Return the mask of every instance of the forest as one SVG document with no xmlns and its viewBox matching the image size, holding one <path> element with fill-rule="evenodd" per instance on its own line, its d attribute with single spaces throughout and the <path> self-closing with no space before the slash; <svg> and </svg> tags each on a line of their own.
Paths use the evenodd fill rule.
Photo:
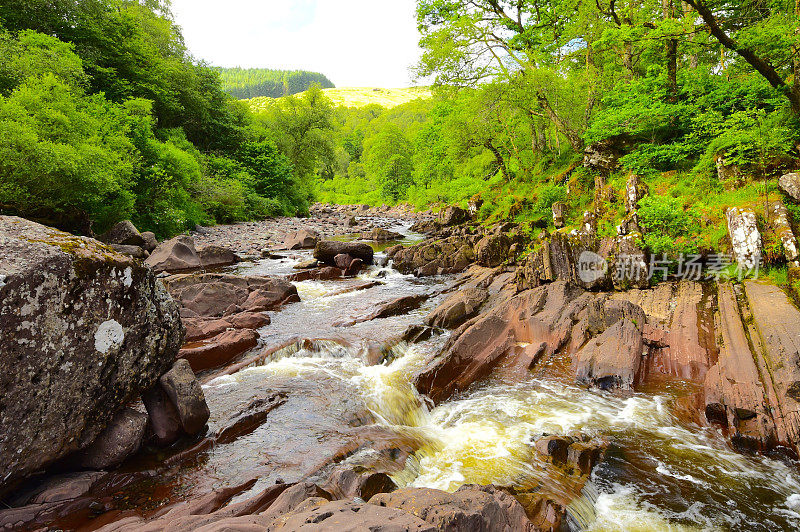
<svg viewBox="0 0 800 532">
<path fill-rule="evenodd" d="M 414 74 L 432 85 L 433 95 L 391 108 L 334 106 L 315 82 L 309 90 L 272 99 L 259 98 L 252 108 L 227 94 L 278 72 L 212 69 L 190 56 L 164 0 L 24 1 L 0 0 L 0 130 L 0 208 L 77 231 L 92 224 L 96 231 L 125 216 L 164 237 L 200 224 L 223 223 L 306 212 L 310 201 L 381 204 L 408 202 L 421 209 L 479 200 L 481 220 L 525 222 L 531 230 L 552 225 L 551 206 L 558 201 L 566 204 L 567 226 L 576 225 L 590 206 L 600 215 L 600 232 L 612 235 L 626 211 L 620 193 L 629 174 L 641 175 L 653 192 L 639 209 L 643 226 L 663 228 L 644 237 L 651 251 L 715 249 L 725 237 L 724 208 L 749 204 L 762 214 L 769 194 L 777 194 L 774 177 L 789 169 L 798 152 L 800 100 L 800 37 L 795 30 L 799 7 L 786 1 L 653 0 L 638 2 L 564 0 L 547 2 L 419 0 L 417 10 L 423 54 Z M 607 168 L 583 164 L 587 153 L 613 153 Z M 291 93 L 305 85 L 291 87 L 284 72 L 283 91 Z"/>
<path fill-rule="evenodd" d="M 299 70 L 250 69 L 238 68 L 215 68 L 220 74 L 223 90 L 238 100 L 260 97 L 278 98 L 284 96 L 293 95 L 308 90 L 312 85 L 317 84 L 323 89 L 336 87 L 324 74 Z"/>
<path fill-rule="evenodd" d="M 80 2 L 65 0 L 1 0 L 0 5 L 0 212 L 29 218 L 78 233 L 100 233 L 114 223 L 126 218 L 164 238 L 201 225 L 307 213 L 317 154 L 286 145 L 286 138 L 224 91 L 219 73 L 191 56 L 172 17 L 168 0 L 87 0 Z M 313 112 L 304 102 L 293 109 L 300 114 Z M 292 131 L 298 143 L 309 132 Z"/>
</svg>

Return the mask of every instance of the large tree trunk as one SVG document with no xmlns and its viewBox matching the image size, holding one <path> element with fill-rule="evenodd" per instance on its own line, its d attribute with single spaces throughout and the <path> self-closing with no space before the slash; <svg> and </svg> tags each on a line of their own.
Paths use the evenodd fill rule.
<svg viewBox="0 0 800 532">
<path fill-rule="evenodd" d="M 569 127 L 554 110 L 545 94 L 540 89 L 537 93 L 537 99 L 550 120 L 553 122 L 556 127 L 567 139 L 570 145 L 576 152 L 581 153 L 584 147 L 584 142 L 580 135 Z"/>
<path fill-rule="evenodd" d="M 494 145 L 492 139 L 487 139 L 484 145 L 494 156 L 497 164 L 505 180 L 509 182 L 509 176 L 507 170 L 506 164 L 499 150 Z"/>
<path fill-rule="evenodd" d="M 709 7 L 701 0 L 681 0 L 694 8 L 705 22 L 712 36 L 720 42 L 723 46 L 739 55 L 770 83 L 773 87 L 783 92 L 790 102 L 793 112 L 800 117 L 800 86 L 793 84 L 792 86 L 788 85 L 775 68 L 769 61 L 759 56 L 752 50 L 741 45 L 725 33 Z"/>
<path fill-rule="evenodd" d="M 668 79 L 667 84 L 668 97 L 667 98 L 668 102 L 675 103 L 678 101 L 678 91 L 677 74 L 678 66 L 677 61 L 678 41 L 675 37 L 667 40 L 665 47 Z M 672 0 L 662 0 L 663 19 L 666 20 L 673 18 L 674 14 Z"/>
</svg>

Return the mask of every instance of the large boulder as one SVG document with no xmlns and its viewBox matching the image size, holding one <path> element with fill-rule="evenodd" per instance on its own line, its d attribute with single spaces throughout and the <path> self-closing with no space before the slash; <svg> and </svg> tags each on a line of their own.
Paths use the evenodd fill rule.
<svg viewBox="0 0 800 532">
<path fill-rule="evenodd" d="M 152 232 L 142 232 L 141 235 L 144 241 L 143 247 L 146 251 L 151 252 L 158 246 L 158 241 L 155 234 Z"/>
<path fill-rule="evenodd" d="M 236 264 L 240 259 L 232 250 L 220 246 L 210 245 L 202 248 L 197 251 L 202 268 L 217 268 Z"/>
<path fill-rule="evenodd" d="M 581 382 L 593 385 L 603 389 L 611 389 L 615 388 L 632 389 L 638 380 L 642 357 L 645 353 L 642 332 L 633 320 L 622 319 L 607 329 L 599 336 L 591 341 L 579 351 L 576 357 L 576 377 Z"/>
<path fill-rule="evenodd" d="M 726 213 L 728 224 L 728 229 L 733 256 L 742 269 L 753 269 L 760 265 L 762 254 L 762 241 L 754 210 L 747 208 L 729 208 Z"/>
<path fill-rule="evenodd" d="M 285 249 L 293 250 L 306 249 L 313 249 L 319 241 L 319 233 L 313 230 L 307 229 L 303 229 L 296 232 L 286 238 L 282 247 Z"/>
<path fill-rule="evenodd" d="M 190 435 L 195 435 L 201 431 L 210 417 L 210 412 L 201 386 L 194 374 L 189 364 L 186 360 L 181 359 L 176 361 L 172 368 L 160 378 L 160 384 L 170 401 L 176 408 L 184 431 Z"/>
<path fill-rule="evenodd" d="M 780 188 L 795 201 L 800 201 L 800 173 L 795 172 L 785 174 L 780 178 L 779 183 Z"/>
<path fill-rule="evenodd" d="M 182 342 L 183 332 L 177 306 L 149 268 L 91 239 L 73 236 L 20 218 L 0 216 L 0 360 L 4 368 L 0 380 L 0 490 L 4 491 L 20 479 L 71 453 L 85 448 L 93 442 L 125 404 L 153 386 L 171 366 Z"/>
<path fill-rule="evenodd" d="M 146 243 L 145 239 L 130 220 L 125 220 L 117 223 L 107 232 L 98 238 L 103 242 L 109 244 L 127 245 L 143 247 Z"/>
<path fill-rule="evenodd" d="M 205 273 L 203 274 L 184 274 L 167 277 L 165 281 L 168 290 L 184 309 L 193 313 L 195 317 L 218 317 L 224 314 L 235 314 L 243 311 L 258 312 L 277 309 L 284 303 L 299 301 L 296 287 L 286 279 L 263 277 L 244 277 L 218 273 Z"/>
<path fill-rule="evenodd" d="M 469 212 L 457 206 L 450 206 L 440 213 L 437 219 L 438 223 L 443 226 L 452 226 L 462 224 L 470 220 L 470 216 Z"/>
<path fill-rule="evenodd" d="M 125 408 L 115 416 L 106 428 L 90 446 L 81 452 L 77 458 L 81 467 L 96 470 L 108 469 L 120 465 L 124 460 L 138 451 L 141 445 L 147 425 L 148 415 L 129 408 Z"/>
<path fill-rule="evenodd" d="M 365 243 L 351 242 L 327 241 L 320 241 L 316 246 L 314 252 L 314 258 L 321 262 L 335 267 L 335 256 L 342 254 L 347 254 L 354 258 L 361 259 L 364 264 L 372 265 L 374 261 L 374 251 L 371 246 Z"/>
<path fill-rule="evenodd" d="M 494 233 L 486 236 L 477 243 L 475 247 L 475 254 L 478 264 L 489 267 L 497 267 L 507 260 L 509 256 L 509 250 L 511 243 L 510 239 L 503 233 Z"/>
<path fill-rule="evenodd" d="M 187 235 L 180 235 L 158 245 L 145 262 L 157 272 L 175 272 L 186 271 L 202 267 L 201 260 L 196 250 L 193 238 Z"/>
<path fill-rule="evenodd" d="M 630 151 L 634 143 L 629 136 L 623 134 L 613 136 L 594 143 L 585 148 L 584 157 L 584 167 L 599 171 L 607 174 L 617 170 L 620 165 L 620 158 Z"/>
</svg>

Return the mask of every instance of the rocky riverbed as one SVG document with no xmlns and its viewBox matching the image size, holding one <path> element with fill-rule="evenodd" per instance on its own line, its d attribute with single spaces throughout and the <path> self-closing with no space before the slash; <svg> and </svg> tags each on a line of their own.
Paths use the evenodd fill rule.
<svg viewBox="0 0 800 532">
<path fill-rule="evenodd" d="M 109 360 L 94 379 L 107 385 L 123 377 L 129 391 L 113 397 L 85 394 L 108 414 L 84 422 L 94 436 L 74 445 L 80 457 L 99 447 L 97 434 L 125 424 L 109 422 L 128 411 L 144 428 L 112 439 L 123 460 L 95 464 L 66 453 L 8 468 L 0 526 L 11 529 L 158 530 L 786 530 L 800 527 L 800 479 L 795 390 L 800 357 L 800 313 L 780 289 L 757 281 L 738 283 L 677 282 L 615 291 L 612 277 L 581 281 L 573 261 L 584 245 L 600 251 L 590 235 L 548 236 L 538 253 L 517 257 L 523 238 L 514 226 L 475 227 L 466 212 L 450 210 L 439 217 L 357 207 L 316 206 L 314 217 L 202 229 L 153 249 L 146 262 L 161 272 L 159 281 L 139 260 L 112 253 L 93 241 L 75 241 L 17 219 L 5 219 L 0 246 L 7 252 L 20 242 L 42 241 L 42 263 L 61 258 L 71 299 L 58 303 L 65 329 L 91 332 L 91 346 L 48 336 L 29 352 L 50 353 L 53 342 L 69 341 L 83 361 Z M 38 390 L 28 408 L 40 408 L 59 397 L 80 397 L 82 382 L 58 382 L 58 358 L 28 375 L 37 362 L 26 360 L 4 384 L 3 413 L 20 411 L 14 420 L 25 429 L 26 407 L 9 410 L 7 398 Z M 45 293 L 18 285 L 31 263 L 5 255 L 0 264 L 4 335 L 8 316 L 19 316 L 28 293 Z M 182 345 L 132 343 L 144 325 L 183 334 Z M 68 440 L 72 433 L 45 418 L 43 427 L 26 429 L 37 451 L 20 453 L 29 458 L 42 455 L 37 432 Z M 124 361 L 159 360 L 145 379 L 126 378 Z M 150 322 L 118 321 L 123 337 L 105 324 L 113 313 L 152 317 Z M 26 448 L 6 423 L 0 453 Z M 131 310 L 131 288 L 160 312 Z M 105 291 L 108 309 L 88 300 L 93 281 Z M 30 333 L 32 342 L 50 327 L 45 319 Z M 210 257 L 227 257 L 222 248 L 239 254 L 203 267 Z M 32 330 L 19 318 L 12 334 Z"/>
</svg>

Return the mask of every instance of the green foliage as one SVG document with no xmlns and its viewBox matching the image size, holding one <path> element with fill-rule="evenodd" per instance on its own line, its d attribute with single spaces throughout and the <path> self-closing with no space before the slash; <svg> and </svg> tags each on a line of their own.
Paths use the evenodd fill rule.
<svg viewBox="0 0 800 532">
<path fill-rule="evenodd" d="M 696 221 L 691 213 L 686 212 L 682 199 L 676 198 L 650 195 L 640 201 L 638 211 L 646 245 L 652 252 L 659 255 L 663 254 L 690 253 L 697 250 L 691 241 L 696 225 Z"/>
<path fill-rule="evenodd" d="M 135 202 L 130 187 L 135 175 L 135 149 L 125 134 L 127 117 L 124 109 L 99 97 L 86 98 L 72 92 L 68 86 L 51 74 L 40 78 L 30 78 L 8 96 L 0 96 L 0 206 L 12 206 L 23 216 L 48 220 L 53 224 L 76 228 L 84 223 L 84 213 L 90 213 L 101 226 L 131 214 Z"/>
<path fill-rule="evenodd" d="M 141 230 L 153 230 L 161 239 L 200 224 L 246 220 L 261 217 L 308 212 L 308 193 L 300 185 L 287 153 L 266 137 L 282 134 L 263 130 L 246 107 L 225 94 L 217 72 L 190 59 L 166 1 L 89 0 L 78 2 L 55 0 L 0 0 L 0 140 L 0 212 L 18 214 L 74 231 L 101 231 L 122 218 L 132 218 Z"/>
<path fill-rule="evenodd" d="M 223 89 L 229 94 L 238 99 L 249 99 L 257 97 L 264 97 L 277 98 L 304 92 L 316 84 L 324 88 L 332 88 L 336 86 L 324 75 L 319 73 L 297 70 L 250 69 L 236 68 L 215 68 L 220 75 Z"/>
</svg>

